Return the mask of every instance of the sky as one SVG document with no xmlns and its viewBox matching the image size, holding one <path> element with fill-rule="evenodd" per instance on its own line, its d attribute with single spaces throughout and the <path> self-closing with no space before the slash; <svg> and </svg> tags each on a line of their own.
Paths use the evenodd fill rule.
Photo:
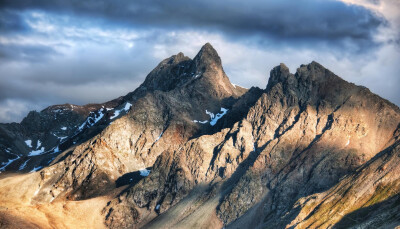
<svg viewBox="0 0 400 229">
<path fill-rule="evenodd" d="M 246 1 L 230 0 L 224 1 L 206 0 L 198 1 L 176 0 L 139 0 L 135 1 L 121 0 L 73 0 L 69 1 L 55 0 L 0 0 L 0 122 L 19 122 L 31 110 L 39 111 L 50 105 L 70 103 L 79 105 L 104 102 L 116 98 L 136 89 L 144 80 L 147 74 L 162 60 L 180 52 L 192 58 L 206 42 L 210 42 L 219 53 L 225 70 L 232 83 L 247 87 L 255 86 L 266 88 L 270 70 L 281 63 L 285 63 L 293 74 L 301 64 L 307 64 L 314 60 L 349 82 L 368 87 L 371 91 L 400 106 L 400 0 L 252 0 Z"/>
</svg>

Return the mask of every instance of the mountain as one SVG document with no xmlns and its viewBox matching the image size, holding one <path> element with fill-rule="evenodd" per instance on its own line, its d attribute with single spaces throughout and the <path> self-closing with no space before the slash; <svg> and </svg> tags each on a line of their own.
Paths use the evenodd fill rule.
<svg viewBox="0 0 400 229">
<path fill-rule="evenodd" d="M 370 92 L 367 88 L 347 82 L 316 62 L 300 66 L 293 75 L 283 63 L 272 69 L 266 89 L 254 88 L 246 89 L 232 84 L 223 69 L 221 60 L 214 48 L 207 42 L 192 60 L 180 53 L 162 61 L 133 92 L 104 104 L 74 105 L 56 105 L 39 112 L 31 112 L 21 123 L 1 124 L 0 148 L 3 172 L 0 176 L 0 225 L 7 228 L 16 225 L 26 228 L 68 228 L 85 227 L 100 228 L 271 228 L 360 227 L 364 228 L 389 227 L 400 225 L 399 204 L 400 185 L 399 181 L 400 167 L 399 161 L 400 111 L 397 106 Z"/>
</svg>

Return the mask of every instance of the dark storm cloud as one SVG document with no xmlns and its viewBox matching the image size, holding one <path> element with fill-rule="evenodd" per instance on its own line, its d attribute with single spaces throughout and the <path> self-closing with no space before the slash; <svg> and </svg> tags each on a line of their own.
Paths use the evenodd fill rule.
<svg viewBox="0 0 400 229">
<path fill-rule="evenodd" d="M 11 9 L 41 10 L 90 17 L 116 23 L 123 23 L 127 26 L 165 28 L 200 28 L 212 31 L 223 31 L 232 37 L 236 36 L 243 37 L 253 36 L 268 37 L 269 39 L 308 42 L 312 43 L 320 41 L 336 44 L 341 44 L 351 41 L 356 46 L 363 48 L 373 45 L 372 35 L 383 21 L 371 12 L 361 7 L 345 5 L 343 2 L 331 1 L 301 0 L 297 1 L 216 1 L 212 0 L 196 1 L 177 0 L 175 1 L 155 0 L 125 1 L 109 1 L 93 0 L 85 1 L 77 0 L 71 1 L 49 0 L 21 1 L 9 0 L 3 3 L 2 8 Z"/>
<path fill-rule="evenodd" d="M 32 109 L 40 110 L 52 104 L 68 103 L 81 104 L 107 101 L 132 91 L 143 81 L 145 76 L 163 59 L 181 51 L 192 58 L 205 42 L 211 42 L 220 54 L 226 71 L 233 82 L 248 87 L 255 85 L 264 88 L 271 68 L 282 61 L 291 65 L 293 70 L 300 65 L 314 60 L 321 61 L 347 80 L 362 83 L 378 92 L 382 92 L 392 100 L 399 98 L 395 86 L 387 87 L 386 82 L 397 83 L 398 63 L 387 63 L 396 57 L 392 48 L 381 50 L 383 42 L 375 39 L 380 30 L 388 26 L 387 21 L 368 9 L 332 0 L 273 0 L 231 1 L 141 0 L 137 1 L 109 0 L 0 0 L 0 122 L 19 121 Z M 369 76 L 369 81 L 347 77 L 352 76 Z M 371 75 L 384 75 L 386 79 L 377 81 Z M 381 70 L 382 65 L 390 67 Z M 379 0 L 370 0 L 377 4 Z"/>
<path fill-rule="evenodd" d="M 6 33 L 19 32 L 26 31 L 26 32 L 30 30 L 30 28 L 24 21 L 19 13 L 13 10 L 5 9 L 0 9 L 0 33 Z"/>
<path fill-rule="evenodd" d="M 124 45 L 112 43 L 111 38 L 105 37 L 92 38 L 89 34 L 81 34 L 83 37 L 76 38 L 71 36 L 69 42 L 73 43 L 71 47 L 66 44 L 48 45 L 2 45 L 0 42 L 0 69 L 3 69 L 3 79 L 10 78 L 14 78 L 10 81 L 2 83 L 7 84 L 18 79 L 30 84 L 34 83 L 72 86 L 70 85 L 86 84 L 96 82 L 107 83 L 110 79 L 121 80 L 128 80 L 136 77 L 144 77 L 158 62 L 151 54 L 152 45 L 160 39 L 158 33 L 154 33 L 142 39 L 135 39 L 135 43 L 140 44 L 129 48 Z M 8 62 L 18 62 L 22 66 L 15 68 L 6 68 Z M 66 35 L 57 30 L 56 33 L 60 33 L 64 40 Z M 55 49 L 58 47 L 63 47 L 60 52 Z M 75 53 L 64 53 L 72 50 Z M 139 78 L 138 80 L 143 80 L 143 78 Z M 26 92 L 21 92 L 22 95 Z"/>
<path fill-rule="evenodd" d="M 16 44 L 6 45 L 0 44 L 0 61 L 18 61 L 39 62 L 43 62 L 47 60 L 47 58 L 51 57 L 52 56 L 57 55 L 57 51 L 56 51 L 51 47 L 43 45 L 14 45 Z"/>
</svg>

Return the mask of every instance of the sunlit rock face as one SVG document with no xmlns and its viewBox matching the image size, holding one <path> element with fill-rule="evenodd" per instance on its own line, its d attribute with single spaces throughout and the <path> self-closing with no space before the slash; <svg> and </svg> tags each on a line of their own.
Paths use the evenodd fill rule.
<svg viewBox="0 0 400 229">
<path fill-rule="evenodd" d="M 397 206 L 399 190 L 399 159 L 400 111 L 398 107 L 374 94 L 366 88 L 345 81 L 316 62 L 300 66 L 293 75 L 283 63 L 272 69 L 266 89 L 253 88 L 247 89 L 231 84 L 223 69 L 221 60 L 212 46 L 206 43 L 192 60 L 180 53 L 164 60 L 148 75 L 142 85 L 132 92 L 108 103 L 81 107 L 56 128 L 66 132 L 66 141 L 54 142 L 52 151 L 39 152 L 37 139 L 44 143 L 46 138 L 20 139 L 18 143 L 34 149 L 25 152 L 5 167 L 6 172 L 24 167 L 21 171 L 40 170 L 25 188 L 35 194 L 26 194 L 30 204 L 50 205 L 59 202 L 89 201 L 107 197 L 107 202 L 97 208 L 106 228 L 233 228 L 340 227 L 356 226 L 373 227 L 396 225 L 398 218 Z M 20 124 L 13 124 L 3 128 L 7 136 L 30 133 L 31 129 L 47 130 L 52 125 L 42 121 L 44 112 L 53 112 L 58 107 L 52 107 L 40 113 L 32 113 Z M 356 212 L 360 213 L 356 221 L 351 221 L 355 216 Z M 383 210 L 372 214 L 378 208 Z"/>
<path fill-rule="evenodd" d="M 397 140 L 396 134 L 400 119 L 398 107 L 369 92 L 366 88 L 358 87 L 343 80 L 318 64 L 314 62 L 308 65 L 298 68 L 296 74 L 290 74 L 286 66 L 282 64 L 271 71 L 271 75 L 266 92 L 248 114 L 247 120 L 253 124 L 258 152 L 257 159 L 229 195 L 225 196 L 219 208 L 218 214 L 225 223 L 235 225 L 242 223 L 247 219 L 235 221 L 252 207 L 261 208 L 262 212 L 253 213 L 262 220 L 253 223 L 284 227 L 290 223 L 299 211 L 293 207 L 295 203 L 300 198 L 328 190 L 338 183 L 341 178 L 354 172 L 382 151 L 393 145 Z M 327 219 L 327 225 L 335 224 L 334 220 Z M 340 214 L 348 214 L 345 210 Z"/>
<path fill-rule="evenodd" d="M 223 224 L 234 227 L 245 222 L 255 226 L 264 225 L 275 225 L 279 227 L 290 224 L 296 213 L 293 207 L 300 198 L 328 190 L 338 183 L 341 178 L 353 172 L 395 141 L 394 134 L 399 123 L 399 108 L 371 93 L 368 89 L 346 82 L 316 62 L 307 65 L 303 65 L 292 75 L 284 64 L 273 69 L 267 87 L 255 103 L 246 112 L 246 116 L 241 120 L 215 134 L 192 139 L 177 150 L 163 153 L 154 165 L 152 174 L 122 194 L 105 209 L 107 225 L 118 227 L 121 220 L 125 223 L 129 221 L 129 225 L 140 225 L 141 220 L 147 221 L 153 211 L 157 214 L 167 212 L 200 186 L 209 186 L 212 191 L 208 190 L 203 194 L 208 201 L 214 196 L 218 196 L 219 202 L 214 206 L 216 214 Z M 133 218 L 123 214 L 121 209 L 127 206 L 135 206 L 138 214 Z M 207 192 L 213 193 L 211 197 Z"/>
</svg>

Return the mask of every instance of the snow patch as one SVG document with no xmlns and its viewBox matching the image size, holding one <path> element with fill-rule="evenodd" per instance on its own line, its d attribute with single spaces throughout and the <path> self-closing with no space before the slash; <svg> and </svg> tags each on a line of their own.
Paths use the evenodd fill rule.
<svg viewBox="0 0 400 229">
<path fill-rule="evenodd" d="M 161 133 L 155 141 L 156 142 L 162 137 L 163 133 L 162 131 Z"/>
<path fill-rule="evenodd" d="M 81 124 L 82 125 L 77 128 L 79 129 L 77 130 L 82 131 L 86 125 L 88 120 L 85 121 L 85 122 Z"/>
<path fill-rule="evenodd" d="M 44 149 L 46 148 L 42 147 L 40 147 L 42 148 L 38 150 L 34 150 L 29 153 L 28 156 L 35 156 L 40 155 L 44 153 Z"/>
<path fill-rule="evenodd" d="M 221 118 L 227 113 L 228 109 L 224 108 L 221 107 L 220 111 L 222 112 L 220 113 L 215 114 L 207 110 L 205 111 L 210 117 L 210 125 L 213 126 L 217 123 L 217 121 Z M 203 121 L 193 120 L 194 123 L 199 123 L 204 124 L 208 122 L 209 121 Z"/>
<path fill-rule="evenodd" d="M 158 210 L 160 209 L 160 204 L 158 204 L 155 209 Z"/>
<path fill-rule="evenodd" d="M 146 177 L 150 174 L 150 170 L 146 169 L 142 169 L 140 170 L 139 171 L 141 176 Z"/>
<path fill-rule="evenodd" d="M 35 172 L 41 169 L 42 168 L 44 167 L 42 166 L 37 166 L 39 167 L 34 167 L 30 172 L 30 173 Z"/>
<path fill-rule="evenodd" d="M 61 130 L 65 130 L 63 131 L 67 130 L 67 127 L 61 127 Z"/>
<path fill-rule="evenodd" d="M 348 146 L 350 143 L 350 138 L 349 138 L 345 146 Z"/>
<path fill-rule="evenodd" d="M 87 118 L 78 128 L 78 133 L 82 131 L 86 126 L 91 127 L 93 126 L 104 117 L 104 112 L 103 114 L 104 108 L 102 108 L 95 112 L 93 116 L 92 115 Z M 92 111 L 91 113 L 93 113 Z"/>
<path fill-rule="evenodd" d="M 209 122 L 207 120 L 203 121 L 193 120 L 194 123 L 198 123 L 205 124 Z"/>
<path fill-rule="evenodd" d="M 39 140 L 38 139 L 36 149 L 38 149 L 41 145 L 41 141 Z"/>
<path fill-rule="evenodd" d="M 125 104 L 124 110 L 127 111 L 131 108 L 132 104 L 128 102 Z"/>
<path fill-rule="evenodd" d="M 115 114 L 111 117 L 109 118 L 112 119 L 113 119 L 119 116 L 120 112 L 120 110 L 115 110 L 114 113 Z"/>
<path fill-rule="evenodd" d="M 19 168 L 19 170 L 22 170 L 26 167 L 27 163 L 30 159 L 26 160 Z"/>
<path fill-rule="evenodd" d="M 4 165 L 4 166 L 0 168 L 0 171 L 4 171 L 6 167 L 12 163 L 13 162 L 19 159 L 21 157 L 17 156 L 17 158 L 13 159 L 9 159 L 9 161 L 7 162 L 3 162 L 2 165 Z"/>
<path fill-rule="evenodd" d="M 206 110 L 206 114 L 208 114 L 212 120 L 213 118 L 214 120 L 215 115 L 212 113 Z"/>
<path fill-rule="evenodd" d="M 25 142 L 28 147 L 32 148 L 32 141 L 30 140 L 26 140 Z"/>
<path fill-rule="evenodd" d="M 66 139 L 69 137 L 67 136 L 57 136 L 56 134 L 52 133 L 55 137 L 59 139 L 61 143 Z"/>
<path fill-rule="evenodd" d="M 125 108 L 123 108 L 120 110 L 116 110 L 115 109 L 114 114 L 111 118 L 110 116 L 110 120 L 111 120 L 119 116 L 121 112 L 121 111 L 125 111 L 125 112 L 129 111 L 130 107 L 131 109 L 132 104 L 128 102 L 127 102 L 124 107 Z"/>
<path fill-rule="evenodd" d="M 214 126 L 220 118 L 222 118 L 227 112 L 229 110 L 221 107 L 221 112 L 223 113 L 217 113 L 214 117 L 214 114 L 210 112 L 209 113 L 206 109 L 206 113 L 210 115 L 211 119 L 210 124 L 212 126 Z"/>
<path fill-rule="evenodd" d="M 103 110 L 103 108 L 101 108 L 98 117 L 96 114 L 94 122 L 92 125 L 93 125 L 99 121 L 101 120 L 104 115 L 102 112 Z"/>
<path fill-rule="evenodd" d="M 237 85 L 232 83 L 231 83 L 234 88 L 236 88 Z"/>
<path fill-rule="evenodd" d="M 55 158 L 51 158 L 47 163 L 49 166 L 51 163 Z"/>
</svg>

